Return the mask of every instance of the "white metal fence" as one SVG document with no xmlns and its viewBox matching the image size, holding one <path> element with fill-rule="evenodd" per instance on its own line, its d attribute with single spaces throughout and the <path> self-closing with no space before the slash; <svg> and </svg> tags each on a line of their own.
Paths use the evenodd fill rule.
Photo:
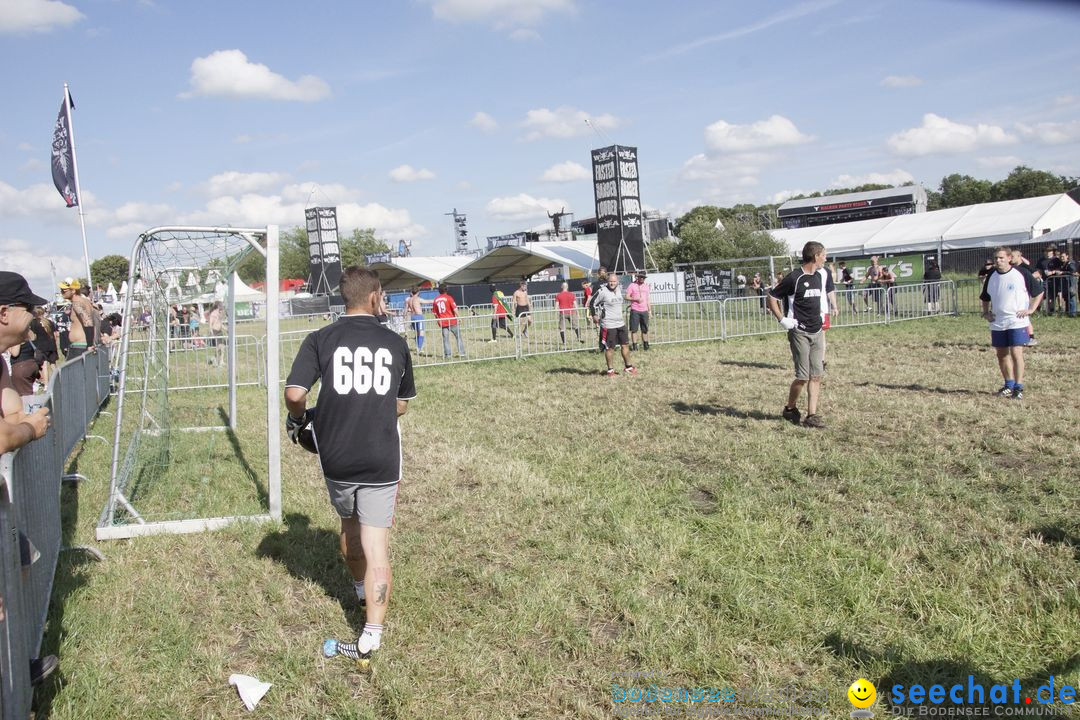
<svg viewBox="0 0 1080 720">
<path fill-rule="evenodd" d="M 402 334 L 413 353 L 415 366 L 428 366 L 524 357 L 597 349 L 598 329 L 580 306 L 567 315 L 557 309 L 536 309 L 526 317 L 495 316 L 490 305 L 478 306 L 462 311 L 454 324 L 427 316 L 418 323 L 394 316 L 392 327 Z M 649 345 L 726 339 L 784 332 L 766 308 L 766 296 L 742 296 L 723 299 L 652 304 L 649 317 Z M 932 283 L 905 284 L 889 289 L 837 290 L 837 312 L 829 314 L 830 327 L 848 327 L 885 324 L 955 313 L 958 305 L 957 285 L 950 280 Z M 171 341 L 180 344 L 170 356 L 170 390 L 227 386 L 223 369 L 213 364 L 215 348 L 183 346 L 184 338 Z M 266 338 L 249 335 L 237 337 L 237 361 L 238 383 L 242 385 L 266 384 L 260 368 L 265 364 Z M 279 356 L 284 378 L 305 337 L 320 324 L 279 334 Z M 140 372 L 138 363 L 129 363 L 129 372 Z M 132 340 L 133 353 L 145 352 Z M 418 329 L 424 340 L 418 343 Z"/>
</svg>

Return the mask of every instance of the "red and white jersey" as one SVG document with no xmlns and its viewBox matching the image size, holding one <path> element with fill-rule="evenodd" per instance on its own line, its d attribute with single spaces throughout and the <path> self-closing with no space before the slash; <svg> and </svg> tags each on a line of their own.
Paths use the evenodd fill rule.
<svg viewBox="0 0 1080 720">
<path fill-rule="evenodd" d="M 456 315 L 456 311 L 457 307 L 453 297 L 446 293 L 437 296 L 433 302 L 433 311 L 438 321 L 439 327 L 448 327 L 457 325 L 458 321 Z"/>
</svg>

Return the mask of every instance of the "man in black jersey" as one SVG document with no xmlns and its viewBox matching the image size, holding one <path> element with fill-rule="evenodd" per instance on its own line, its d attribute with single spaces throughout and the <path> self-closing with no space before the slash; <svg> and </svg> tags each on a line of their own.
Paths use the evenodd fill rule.
<svg viewBox="0 0 1080 720">
<path fill-rule="evenodd" d="M 363 668 L 379 646 L 392 583 L 388 544 L 401 472 L 401 448 L 398 418 L 406 412 L 408 400 L 416 396 L 409 348 L 402 337 L 380 324 L 376 317 L 383 295 L 378 275 L 365 267 L 351 266 L 344 271 L 339 285 L 347 310 L 337 321 L 314 332 L 305 339 L 288 376 L 284 395 L 289 414 L 285 424 L 294 443 L 301 428 L 311 419 L 306 406 L 307 394 L 317 379 L 322 379 L 317 409 L 312 420 L 316 447 L 332 505 L 341 518 L 340 548 L 354 579 L 358 599 L 366 603 L 366 626 L 356 643 L 336 643 L 337 652 L 360 662 Z"/>
<path fill-rule="evenodd" d="M 788 333 L 788 338 L 795 369 L 795 378 L 790 387 L 788 400 L 782 413 L 783 418 L 798 425 L 801 415 L 796 406 L 804 386 L 807 386 L 808 414 L 803 422 L 807 427 L 825 428 L 824 422 L 817 413 L 821 379 L 824 373 L 825 339 L 822 317 L 828 312 L 836 313 L 835 289 L 831 273 L 823 268 L 826 258 L 824 245 L 817 242 L 807 242 L 802 251 L 802 265 L 791 272 L 769 291 L 768 308 Z"/>
</svg>

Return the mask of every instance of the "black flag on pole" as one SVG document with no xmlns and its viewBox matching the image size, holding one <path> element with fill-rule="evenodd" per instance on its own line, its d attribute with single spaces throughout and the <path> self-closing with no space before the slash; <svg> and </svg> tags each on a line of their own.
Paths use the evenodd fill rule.
<svg viewBox="0 0 1080 720">
<path fill-rule="evenodd" d="M 74 207 L 80 204 L 76 189 L 73 150 L 71 142 L 70 120 L 67 97 L 61 106 L 56 122 L 52 144 L 52 155 L 51 162 L 54 185 L 65 201 L 68 207 Z"/>
</svg>

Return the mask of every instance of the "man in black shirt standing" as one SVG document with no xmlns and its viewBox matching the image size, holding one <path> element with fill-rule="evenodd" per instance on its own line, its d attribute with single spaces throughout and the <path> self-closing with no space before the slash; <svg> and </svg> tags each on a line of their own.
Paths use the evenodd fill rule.
<svg viewBox="0 0 1080 720">
<path fill-rule="evenodd" d="M 284 395 L 288 409 L 287 428 L 294 443 L 310 421 L 331 502 L 341 519 L 340 549 L 353 576 L 358 597 L 366 606 L 366 626 L 356 643 L 333 643 L 333 652 L 324 647 L 327 656 L 339 653 L 358 661 L 366 669 L 373 652 L 379 648 L 392 583 L 388 543 L 401 473 L 401 448 L 398 418 L 406 412 L 408 401 L 416 396 L 409 348 L 403 338 L 379 323 L 376 317 L 383 295 L 378 274 L 366 268 L 351 266 L 344 271 L 339 285 L 347 310 L 337 321 L 314 332 L 305 339 L 288 376 Z M 317 408 L 306 409 L 307 395 L 313 383 L 322 378 Z"/>
<path fill-rule="evenodd" d="M 817 242 L 807 242 L 802 251 L 802 265 L 787 275 L 768 293 L 768 308 L 787 332 L 795 370 L 795 378 L 790 387 L 788 400 L 782 412 L 783 418 L 798 425 L 801 415 L 796 406 L 804 386 L 807 386 L 808 414 L 803 422 L 807 427 L 824 428 L 825 424 L 817 413 L 821 379 L 824 373 L 825 340 L 822 317 L 829 312 L 836 313 L 835 289 L 831 273 L 824 269 L 826 256 L 824 246 Z"/>
</svg>

